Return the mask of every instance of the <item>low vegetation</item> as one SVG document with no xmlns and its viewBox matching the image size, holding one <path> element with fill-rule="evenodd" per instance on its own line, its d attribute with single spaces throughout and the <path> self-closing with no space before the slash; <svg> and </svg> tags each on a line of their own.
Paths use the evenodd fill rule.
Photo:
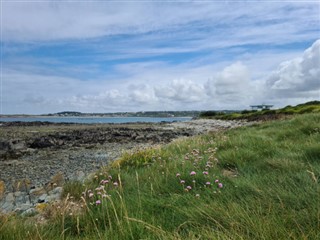
<svg viewBox="0 0 320 240">
<path fill-rule="evenodd" d="M 59 203 L 42 207 L 42 213 L 35 216 L 24 217 L 13 215 L 0 217 L 0 239 L 149 239 L 320 239 L 320 207 L 319 203 L 320 189 L 319 183 L 320 169 L 320 113 L 309 113 L 284 120 L 270 122 L 224 132 L 178 140 L 166 146 L 129 152 L 106 168 L 97 173 L 86 183 L 71 182 L 65 186 L 64 200 Z"/>
<path fill-rule="evenodd" d="M 312 101 L 306 103 L 295 106 L 290 106 L 290 105 L 280 109 L 265 109 L 261 111 L 255 110 L 244 110 L 240 112 L 236 112 L 228 113 L 216 111 L 209 111 L 203 112 L 198 116 L 201 118 L 207 118 L 227 120 L 239 120 L 244 119 L 252 121 L 282 119 L 288 116 L 297 114 L 312 113 L 320 113 L 320 101 Z"/>
</svg>

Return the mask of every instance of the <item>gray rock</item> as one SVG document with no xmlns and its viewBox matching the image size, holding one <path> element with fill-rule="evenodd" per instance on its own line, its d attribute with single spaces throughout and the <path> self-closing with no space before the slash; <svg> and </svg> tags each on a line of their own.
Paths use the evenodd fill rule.
<svg viewBox="0 0 320 240">
<path fill-rule="evenodd" d="M 23 216 L 32 215 L 37 213 L 36 209 L 32 207 L 28 209 L 27 209 L 23 212 L 20 214 Z"/>
<path fill-rule="evenodd" d="M 30 203 L 25 203 L 20 205 L 14 210 L 17 211 L 20 213 L 24 212 L 33 207 L 34 206 Z"/>
<path fill-rule="evenodd" d="M 76 174 L 76 178 L 75 176 L 76 180 L 77 180 L 82 182 L 85 178 L 85 173 L 82 171 L 77 171 Z"/>
<path fill-rule="evenodd" d="M 43 194 L 39 197 L 37 202 L 39 203 L 48 202 L 48 194 L 44 193 L 46 194 Z"/>
</svg>

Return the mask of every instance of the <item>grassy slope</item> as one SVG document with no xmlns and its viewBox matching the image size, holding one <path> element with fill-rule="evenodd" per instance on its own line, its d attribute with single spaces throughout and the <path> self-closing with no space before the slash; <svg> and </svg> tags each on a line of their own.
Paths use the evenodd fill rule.
<svg viewBox="0 0 320 240">
<path fill-rule="evenodd" d="M 43 220 L 37 220 L 37 228 L 31 221 L 36 218 L 2 217 L 0 224 L 0 239 L 200 239 L 320 239 L 320 208 L 319 203 L 320 189 L 319 185 L 320 167 L 320 113 L 301 115 L 288 120 L 265 123 L 260 125 L 228 131 L 217 135 L 205 135 L 179 141 L 157 149 L 150 149 L 125 155 L 108 169 L 101 170 L 94 179 L 86 184 L 71 183 L 64 189 L 76 198 L 67 198 L 59 208 L 55 206 L 47 207 L 44 212 L 49 224 L 42 224 Z M 105 188 L 100 190 L 101 194 L 108 193 L 107 197 L 103 198 L 94 190 L 102 179 L 108 179 L 108 175 L 112 176 Z M 76 201 L 83 191 L 90 189 L 95 193 L 91 199 L 87 193 L 84 200 Z M 223 188 L 218 188 L 218 183 L 213 183 L 217 178 L 223 184 Z M 97 199 L 102 199 L 101 205 L 94 204 Z M 77 204 L 83 205 L 83 210 L 79 212 Z M 184 190 L 189 184 L 193 188 L 189 191 Z M 190 171 L 196 171 L 196 176 L 190 176 Z M 113 186 L 112 182 L 120 183 L 118 187 Z M 209 175 L 204 175 L 202 171 L 207 171 Z M 185 184 L 180 184 L 180 180 L 185 180 Z M 175 177 L 178 172 L 181 177 Z M 210 185 L 204 186 L 207 181 Z"/>
<path fill-rule="evenodd" d="M 203 112 L 200 114 L 200 118 L 210 118 L 226 120 L 237 120 L 244 119 L 252 121 L 267 120 L 283 119 L 285 116 L 289 116 L 298 114 L 313 113 L 320 113 L 320 101 L 313 101 L 305 103 L 294 106 L 290 106 L 290 105 L 280 109 L 268 110 L 259 111 L 255 110 L 252 111 L 246 110 L 236 113 L 227 113 L 227 114 L 220 112 L 209 111 L 207 112 Z"/>
</svg>

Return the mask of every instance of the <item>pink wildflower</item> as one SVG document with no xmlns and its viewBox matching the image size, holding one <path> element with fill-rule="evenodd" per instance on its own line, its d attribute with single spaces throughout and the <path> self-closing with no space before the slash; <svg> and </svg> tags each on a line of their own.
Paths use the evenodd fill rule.
<svg viewBox="0 0 320 240">
<path fill-rule="evenodd" d="M 180 183 L 180 184 L 184 184 L 185 182 L 185 180 L 181 180 Z"/>
<path fill-rule="evenodd" d="M 220 181 L 217 179 L 216 178 L 215 183 L 218 183 Z"/>
<path fill-rule="evenodd" d="M 90 199 L 91 198 L 95 195 L 91 192 L 89 194 Z"/>
<path fill-rule="evenodd" d="M 206 182 L 206 185 L 211 185 L 211 183 L 210 182 Z"/>
<path fill-rule="evenodd" d="M 190 175 L 192 176 L 196 175 L 196 172 L 195 171 L 191 171 Z"/>
<path fill-rule="evenodd" d="M 109 183 L 109 180 L 102 180 L 100 184 L 104 184 L 104 185 Z"/>
<path fill-rule="evenodd" d="M 177 172 L 176 177 L 180 177 L 181 175 L 182 174 L 178 173 Z"/>
<path fill-rule="evenodd" d="M 119 183 L 115 182 L 112 184 L 116 187 L 119 185 L 117 184 Z"/>
<path fill-rule="evenodd" d="M 97 200 L 96 202 L 96 206 L 97 205 L 101 204 L 101 200 Z"/>
<path fill-rule="evenodd" d="M 218 186 L 218 188 L 223 188 L 223 184 L 221 183 L 219 183 Z"/>
<path fill-rule="evenodd" d="M 203 173 L 204 175 L 208 175 L 208 171 L 203 171 Z"/>
<path fill-rule="evenodd" d="M 191 186 L 187 186 L 186 189 L 191 190 L 193 188 Z"/>
</svg>

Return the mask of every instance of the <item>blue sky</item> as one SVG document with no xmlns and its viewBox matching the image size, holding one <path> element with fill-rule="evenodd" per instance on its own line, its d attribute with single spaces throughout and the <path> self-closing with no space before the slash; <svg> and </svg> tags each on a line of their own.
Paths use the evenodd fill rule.
<svg viewBox="0 0 320 240">
<path fill-rule="evenodd" d="M 1 114 L 24 113 L 49 113 L 69 110 L 85 112 L 100 112 L 172 110 L 245 109 L 251 104 L 266 103 L 273 104 L 277 107 L 320 99 L 320 5 L 318 1 L 134 1 L 4 1 L 1 5 Z"/>
</svg>

